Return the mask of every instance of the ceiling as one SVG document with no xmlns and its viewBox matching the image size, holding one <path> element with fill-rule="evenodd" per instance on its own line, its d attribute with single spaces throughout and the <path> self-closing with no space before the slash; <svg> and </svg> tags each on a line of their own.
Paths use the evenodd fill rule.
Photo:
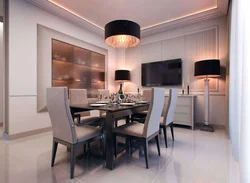
<svg viewBox="0 0 250 183">
<path fill-rule="evenodd" d="M 104 26 L 109 22 L 114 20 L 123 19 L 135 21 L 141 26 L 142 36 L 145 36 L 175 28 L 188 24 L 220 16 L 227 14 L 228 4 L 228 0 L 110 0 L 106 1 L 100 0 L 60 0 L 26 0 L 40 6 L 51 12 L 89 29 L 99 34 L 103 34 Z"/>
</svg>

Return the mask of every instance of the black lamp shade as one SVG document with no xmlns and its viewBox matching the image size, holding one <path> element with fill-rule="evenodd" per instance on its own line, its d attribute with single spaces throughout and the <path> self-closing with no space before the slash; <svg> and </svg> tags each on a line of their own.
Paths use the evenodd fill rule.
<svg viewBox="0 0 250 183">
<path fill-rule="evenodd" d="M 195 63 L 195 69 L 194 76 L 200 78 L 204 78 L 219 77 L 220 75 L 220 60 L 214 59 L 210 59 L 212 60 L 205 60 L 199 61 Z"/>
<path fill-rule="evenodd" d="M 117 48 L 122 48 L 133 47 L 137 46 L 140 42 L 140 26 L 136 23 L 132 21 L 126 20 L 114 20 L 116 21 L 109 22 L 105 27 L 105 43 L 110 46 Z"/>
<path fill-rule="evenodd" d="M 116 70 L 115 73 L 115 80 L 118 81 L 129 81 L 130 79 L 130 71 L 128 70 Z"/>
</svg>

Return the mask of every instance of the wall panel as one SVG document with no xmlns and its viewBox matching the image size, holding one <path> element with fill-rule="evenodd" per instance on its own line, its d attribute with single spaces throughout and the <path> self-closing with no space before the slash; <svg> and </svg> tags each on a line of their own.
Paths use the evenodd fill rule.
<svg viewBox="0 0 250 183">
<path fill-rule="evenodd" d="M 127 85 L 126 91 L 132 93 L 137 91 L 137 88 L 144 89 L 141 85 L 141 64 L 144 63 L 178 58 L 182 58 L 183 70 L 183 82 L 182 86 L 175 86 L 181 90 L 179 90 L 180 94 L 183 87 L 186 92 L 187 84 L 189 82 L 191 94 L 197 95 L 195 103 L 196 104 L 195 111 L 195 122 L 203 122 L 204 117 L 203 112 L 204 114 L 204 80 L 195 78 L 194 75 L 194 62 L 205 59 L 215 59 L 217 58 L 221 60 L 222 72 L 222 76 L 218 79 L 210 79 L 210 90 L 211 98 L 210 115 L 211 123 L 226 126 L 227 122 L 225 117 L 226 103 L 224 102 L 225 98 L 225 86 L 226 80 L 225 74 L 223 71 L 225 65 L 228 58 L 225 57 L 227 50 L 227 33 L 228 33 L 226 25 L 227 21 L 226 17 L 220 17 L 222 18 L 213 19 L 199 23 L 183 27 L 180 29 L 176 29 L 147 37 L 143 38 L 140 46 L 139 47 L 126 50 L 126 68 L 131 70 L 131 81 Z"/>
</svg>

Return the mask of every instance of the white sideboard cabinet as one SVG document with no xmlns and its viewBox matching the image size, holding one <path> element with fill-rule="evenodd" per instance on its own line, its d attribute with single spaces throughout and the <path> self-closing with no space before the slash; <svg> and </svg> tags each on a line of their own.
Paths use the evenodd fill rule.
<svg viewBox="0 0 250 183">
<path fill-rule="evenodd" d="M 194 125 L 194 105 L 195 95 L 179 95 L 178 98 L 177 104 L 175 112 L 174 120 L 174 124 L 177 124 L 189 126 L 192 128 L 193 131 Z M 166 97 L 166 102 L 168 102 L 168 96 L 164 96 Z"/>
</svg>

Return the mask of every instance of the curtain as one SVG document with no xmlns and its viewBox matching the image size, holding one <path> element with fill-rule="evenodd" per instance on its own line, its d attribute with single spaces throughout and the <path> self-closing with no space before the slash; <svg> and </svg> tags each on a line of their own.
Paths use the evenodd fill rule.
<svg viewBox="0 0 250 183">
<path fill-rule="evenodd" d="M 230 63 L 229 96 L 229 133 L 230 139 L 232 143 L 232 150 L 234 158 L 239 161 L 240 165 L 241 183 L 250 183 L 250 80 L 249 82 L 250 76 L 250 24 L 250 0 L 232 0 L 231 11 L 232 9 L 231 16 L 230 39 Z"/>
</svg>

